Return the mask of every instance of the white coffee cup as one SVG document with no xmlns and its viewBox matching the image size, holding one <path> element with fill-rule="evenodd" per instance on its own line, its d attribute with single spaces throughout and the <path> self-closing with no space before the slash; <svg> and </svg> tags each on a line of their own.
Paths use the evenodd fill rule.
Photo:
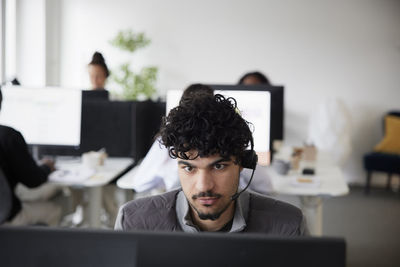
<svg viewBox="0 0 400 267">
<path fill-rule="evenodd" d="M 91 152 L 83 153 L 82 156 L 82 162 L 83 166 L 84 166 L 91 169 L 97 169 L 101 166 L 104 165 L 104 161 L 106 157 L 106 153 L 102 151 L 96 152 L 98 151 L 89 151 Z"/>
</svg>

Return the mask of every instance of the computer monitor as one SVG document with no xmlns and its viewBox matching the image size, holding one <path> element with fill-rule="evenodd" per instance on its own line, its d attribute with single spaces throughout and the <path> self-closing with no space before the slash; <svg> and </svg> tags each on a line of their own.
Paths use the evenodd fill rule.
<svg viewBox="0 0 400 267">
<path fill-rule="evenodd" d="M 270 158 L 269 159 L 270 143 L 270 126 L 271 110 L 270 106 L 271 100 L 271 93 L 266 90 L 221 90 L 214 88 L 215 89 L 214 93 L 223 95 L 226 97 L 233 97 L 237 102 L 237 106 L 243 118 L 250 123 L 250 127 L 253 133 L 254 145 L 254 150 L 259 154 L 259 163 L 265 165 L 269 164 Z M 167 113 L 174 107 L 178 105 L 183 91 L 177 90 L 169 90 L 167 93 Z"/>
<path fill-rule="evenodd" d="M 276 140 L 284 140 L 284 86 L 258 85 L 209 85 L 215 90 L 226 90 L 233 91 L 237 90 L 242 91 L 266 91 L 270 92 L 270 148 L 273 148 L 273 142 Z"/>
<path fill-rule="evenodd" d="M 273 237 L 261 234 L 239 234 L 207 233 L 193 234 L 173 232 L 121 232 L 106 230 L 51 229 L 42 227 L 26 228 L 0 227 L 0 240 L 3 245 L 0 251 L 0 261 L 2 266 L 96 266 L 100 267 L 105 266 L 202 266 L 274 266 L 285 267 L 289 266 L 326 267 L 344 267 L 346 260 L 346 248 L 345 241 L 340 238 L 323 238 L 301 237 L 296 238 L 284 237 Z"/>
<path fill-rule="evenodd" d="M 98 94 L 87 91 L 83 91 L 82 110 L 81 142 L 79 148 L 63 147 L 54 147 L 48 146 L 40 148 L 41 155 L 72 156 L 78 156 L 85 152 L 98 150 L 104 148 L 110 157 L 132 157 L 137 162 L 144 157 L 154 141 L 154 137 L 158 132 L 161 119 L 165 112 L 165 102 L 141 101 L 108 101 L 105 94 L 100 98 Z"/>
<path fill-rule="evenodd" d="M 148 101 L 83 101 L 82 132 L 82 141 L 80 149 L 81 153 L 93 150 L 97 150 L 105 148 L 109 156 L 118 157 L 132 157 L 137 161 L 144 157 L 149 149 L 157 132 L 165 108 L 163 103 Z"/>
<path fill-rule="evenodd" d="M 56 87 L 36 88 L 16 86 L 5 86 L 1 88 L 3 96 L 3 101 L 0 113 L 0 124 L 9 126 L 21 132 L 28 144 L 33 145 L 46 145 L 69 146 L 76 147 L 80 145 L 81 127 L 81 91 Z"/>
<path fill-rule="evenodd" d="M 108 101 L 109 99 L 109 92 L 106 90 L 82 90 L 82 102 L 91 101 Z"/>
</svg>

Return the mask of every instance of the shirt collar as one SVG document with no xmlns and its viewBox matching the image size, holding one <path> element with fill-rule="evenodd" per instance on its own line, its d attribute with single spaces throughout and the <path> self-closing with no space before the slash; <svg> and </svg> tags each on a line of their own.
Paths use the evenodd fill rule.
<svg viewBox="0 0 400 267">
<path fill-rule="evenodd" d="M 182 190 L 177 194 L 176 205 L 176 212 L 178 221 L 180 225 L 184 232 L 194 233 L 196 232 L 200 232 L 199 228 L 194 224 L 191 218 L 189 210 L 189 204 L 183 191 Z M 249 195 L 247 191 L 244 191 L 237 199 L 235 205 L 235 211 L 231 230 L 229 232 L 233 233 L 234 232 L 239 232 L 243 231 L 246 226 L 246 220 L 248 216 L 249 204 Z"/>
</svg>

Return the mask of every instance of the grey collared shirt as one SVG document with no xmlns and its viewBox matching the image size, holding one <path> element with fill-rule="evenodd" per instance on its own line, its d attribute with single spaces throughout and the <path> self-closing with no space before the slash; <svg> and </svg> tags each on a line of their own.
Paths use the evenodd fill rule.
<svg viewBox="0 0 400 267">
<path fill-rule="evenodd" d="M 176 212 L 179 224 L 184 232 L 193 233 L 200 232 L 199 228 L 194 224 L 191 218 L 189 208 L 189 204 L 183 191 L 180 191 L 177 196 L 176 203 Z M 235 211 L 232 226 L 230 232 L 232 233 L 237 232 L 241 232 L 246 226 L 246 219 L 248 215 L 249 205 L 249 195 L 245 190 L 238 198 L 235 202 Z"/>
</svg>

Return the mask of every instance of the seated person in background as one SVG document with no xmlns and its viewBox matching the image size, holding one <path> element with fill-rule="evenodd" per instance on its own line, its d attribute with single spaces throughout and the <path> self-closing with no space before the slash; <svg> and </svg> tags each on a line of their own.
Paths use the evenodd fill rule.
<svg viewBox="0 0 400 267">
<path fill-rule="evenodd" d="M 61 215 L 61 208 L 55 204 L 50 202 L 21 202 L 17 197 L 14 192 L 16 186 L 19 182 L 30 188 L 37 187 L 46 182 L 48 176 L 54 169 L 54 162 L 50 160 L 44 160 L 42 165 L 38 166 L 32 157 L 29 153 L 27 145 L 22 135 L 17 131 L 12 128 L 6 126 L 0 125 L 0 167 L 9 187 L 11 194 L 11 210 L 4 223 L 12 225 L 45 224 L 52 226 L 57 225 Z M 0 107 L 1 109 L 2 95 L 0 89 Z"/>
<path fill-rule="evenodd" d="M 132 176 L 132 188 L 139 193 L 153 190 L 160 191 L 169 191 L 180 187 L 177 163 L 169 157 L 168 150 L 160 145 L 158 138 L 153 144 L 143 160 L 135 169 Z M 268 194 L 271 190 L 270 180 L 266 178 L 266 174 L 256 170 L 254 178 L 250 186 L 250 189 L 263 194 Z M 183 99 L 195 97 L 197 95 L 206 95 L 213 96 L 213 89 L 207 85 L 197 84 L 193 84 L 184 90 L 181 100 Z M 252 172 L 246 168 L 241 174 L 240 184 L 243 188 L 248 183 Z"/>
<path fill-rule="evenodd" d="M 247 85 L 256 85 L 263 84 L 270 85 L 270 83 L 267 77 L 260 72 L 256 71 L 257 72 L 251 72 L 247 73 L 239 80 L 238 84 Z"/>
<path fill-rule="evenodd" d="M 305 234 L 305 226 L 302 213 L 298 208 L 290 205 L 258 194 L 245 191 L 239 188 L 239 176 L 244 166 L 248 167 L 246 162 L 251 155 L 251 165 L 256 166 L 256 157 L 253 151 L 246 151 L 247 146 L 253 142 L 252 134 L 247 123 L 237 112 L 236 101 L 232 98 L 225 98 L 221 95 L 203 95 L 181 100 L 179 106 L 172 109 L 168 116 L 164 119 L 160 130 L 161 142 L 168 150 L 171 157 L 176 159 L 180 181 L 183 188 L 159 195 L 134 200 L 121 207 L 117 219 L 115 228 L 123 230 L 148 230 L 196 232 L 206 231 L 235 232 L 254 232 L 275 235 L 297 236 Z"/>
<path fill-rule="evenodd" d="M 267 77 L 263 74 L 260 72 L 257 71 L 253 72 L 249 72 L 242 76 L 237 84 L 242 85 L 266 85 L 270 86 L 271 85 Z M 259 154 L 260 159 L 264 159 L 260 161 L 269 162 L 270 162 L 271 156 L 270 152 L 263 152 Z M 261 172 L 265 173 L 263 169 L 268 168 L 263 166 L 264 167 L 258 168 L 258 169 L 256 173 L 257 177 L 259 174 L 257 173 Z"/>
<path fill-rule="evenodd" d="M 104 58 L 101 53 L 97 52 L 96 51 L 93 55 L 91 62 L 88 65 L 88 69 L 92 90 L 105 90 L 105 84 L 110 74 Z"/>
</svg>

